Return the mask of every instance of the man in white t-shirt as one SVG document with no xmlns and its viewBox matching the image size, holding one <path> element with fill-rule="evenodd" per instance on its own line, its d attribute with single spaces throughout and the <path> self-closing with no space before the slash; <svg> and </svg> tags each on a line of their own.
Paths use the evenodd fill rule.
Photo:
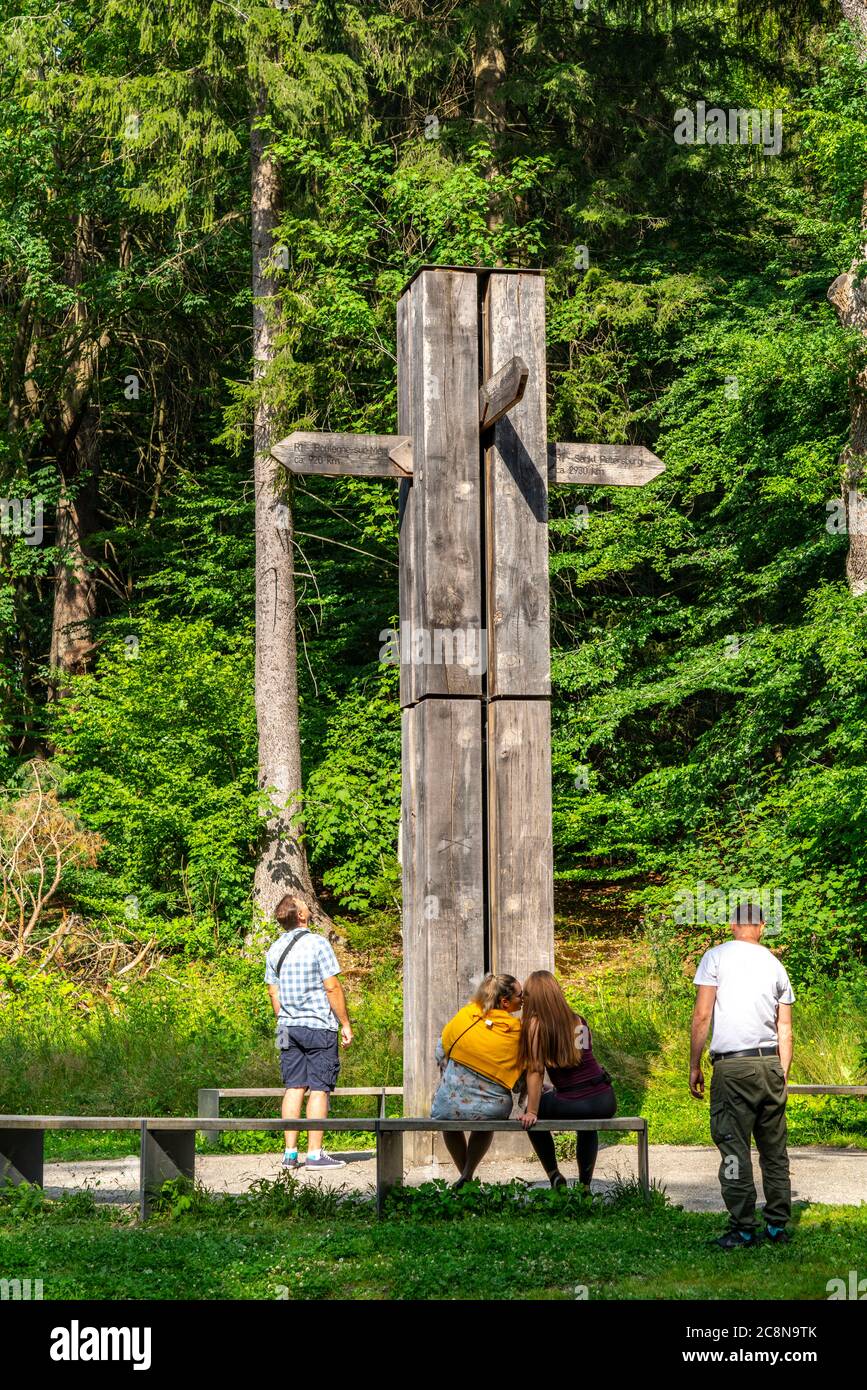
<svg viewBox="0 0 867 1390">
<path fill-rule="evenodd" d="M 764 927 L 761 913 L 753 903 L 741 903 L 733 910 L 732 939 L 705 952 L 693 979 L 698 988 L 691 1029 L 690 1090 L 695 1099 L 704 1098 L 704 1077 L 700 1063 L 712 1019 L 713 1027 L 710 1055 L 713 1071 L 710 1090 L 710 1130 L 722 1157 L 719 1174 L 723 1198 L 730 1217 L 729 1230 L 715 1242 L 724 1250 L 754 1245 L 763 1237 L 774 1243 L 788 1243 L 790 1236 L 786 1226 L 791 1214 L 791 1189 L 787 1146 L 786 1087 L 793 1051 L 791 1011 L 794 996 L 785 967 L 760 942 Z M 756 1198 L 751 1155 L 752 1136 L 758 1150 L 765 1197 L 763 1234 L 756 1227 Z"/>
</svg>

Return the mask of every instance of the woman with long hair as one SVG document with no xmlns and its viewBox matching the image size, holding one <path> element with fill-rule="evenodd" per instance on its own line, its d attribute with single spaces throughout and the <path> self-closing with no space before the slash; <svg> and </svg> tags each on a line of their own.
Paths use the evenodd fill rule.
<svg viewBox="0 0 867 1390">
<path fill-rule="evenodd" d="M 482 1119 L 507 1119 L 513 1108 L 512 1090 L 520 1076 L 519 1057 L 521 1025 L 516 1016 L 522 1005 L 521 983 L 509 974 L 486 974 L 472 999 L 446 1024 L 435 1054 L 441 1071 L 441 1080 L 433 1100 L 431 1117 L 437 1119 L 467 1119 L 469 1132 L 447 1131 L 443 1133 L 444 1142 L 459 1174 L 455 1187 L 459 1188 L 472 1179 L 479 1164 L 492 1144 L 493 1132 L 472 1131 L 469 1122 Z"/>
<path fill-rule="evenodd" d="M 609 1076 L 593 1055 L 591 1034 L 585 1019 L 571 1009 L 557 981 L 550 972 L 542 970 L 531 973 L 524 983 L 523 1022 L 520 1038 L 519 1067 L 526 1072 L 527 1106 L 521 1121 L 554 1189 L 567 1183 L 558 1169 L 553 1134 L 532 1129 L 537 1119 L 576 1118 L 611 1118 L 616 1112 L 616 1099 Z M 598 1134 L 594 1131 L 576 1133 L 579 1182 L 589 1191 L 598 1152 Z M 554 1090 L 543 1091 L 543 1079 L 546 1069 Z"/>
</svg>

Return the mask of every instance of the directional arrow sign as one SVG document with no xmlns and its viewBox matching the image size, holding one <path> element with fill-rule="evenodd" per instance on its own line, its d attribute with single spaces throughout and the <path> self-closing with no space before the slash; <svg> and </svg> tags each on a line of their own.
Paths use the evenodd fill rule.
<svg viewBox="0 0 867 1390">
<path fill-rule="evenodd" d="M 412 442 L 410 436 L 360 435 L 296 432 L 272 447 L 271 453 L 293 473 L 407 478 L 412 476 Z"/>
<path fill-rule="evenodd" d="M 520 356 L 514 356 L 504 366 L 484 383 L 479 392 L 480 418 L 480 429 L 489 428 L 496 423 L 523 398 L 529 374 L 528 367 Z"/>
<path fill-rule="evenodd" d="M 665 471 L 665 464 L 645 446 L 609 445 L 586 443 L 560 443 L 548 445 L 549 482 L 553 484 L 573 484 L 607 486 L 643 486 Z"/>
</svg>

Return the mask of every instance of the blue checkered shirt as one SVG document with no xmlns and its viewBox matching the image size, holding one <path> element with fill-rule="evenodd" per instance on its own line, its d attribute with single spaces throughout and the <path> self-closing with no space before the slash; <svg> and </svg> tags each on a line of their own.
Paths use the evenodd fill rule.
<svg viewBox="0 0 867 1390">
<path fill-rule="evenodd" d="M 277 1025 L 300 1026 L 317 1029 L 337 1030 L 340 1025 L 331 1009 L 322 980 L 339 974 L 340 967 L 330 943 L 321 935 L 311 932 L 301 937 L 286 957 L 277 981 L 276 966 L 285 947 L 299 929 L 295 928 L 290 932 L 285 933 L 270 946 L 266 954 L 265 982 L 269 985 L 277 985 L 280 1007 Z"/>
</svg>

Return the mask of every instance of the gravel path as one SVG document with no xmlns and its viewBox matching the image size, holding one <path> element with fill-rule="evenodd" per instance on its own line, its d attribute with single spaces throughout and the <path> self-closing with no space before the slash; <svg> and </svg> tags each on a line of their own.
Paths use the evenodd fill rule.
<svg viewBox="0 0 867 1390">
<path fill-rule="evenodd" d="M 867 1199 L 867 1151 L 813 1146 L 790 1149 L 794 1199 L 816 1203 L 859 1205 Z M 650 1177 L 665 1187 L 672 1202 L 694 1211 L 724 1211 L 717 1179 L 719 1156 L 716 1148 L 700 1146 L 650 1146 Z M 98 1199 L 119 1202 L 137 1202 L 139 1169 L 137 1155 L 125 1159 L 45 1164 L 45 1189 L 52 1197 L 87 1186 Z M 216 1192 L 243 1192 L 259 1178 L 273 1178 L 280 1170 L 278 1153 L 243 1155 L 197 1155 L 196 1174 L 204 1186 Z M 330 1173 L 305 1174 L 303 1166 L 297 1172 L 302 1181 L 359 1190 L 371 1189 L 376 1178 L 373 1151 L 342 1155 L 348 1160 L 346 1167 Z M 616 1145 L 600 1149 L 593 1190 L 604 1192 L 617 1177 L 636 1177 L 636 1147 Z M 537 1161 L 484 1162 L 477 1175 L 485 1182 L 501 1182 L 518 1177 L 535 1184 L 544 1181 Z M 435 1176 L 452 1180 L 455 1170 L 441 1164 L 409 1171 L 405 1181 L 414 1186 Z M 562 1169 L 569 1180 L 578 1176 L 574 1161 L 563 1162 Z M 761 1200 L 761 1181 L 755 1154 L 754 1169 Z"/>
</svg>

